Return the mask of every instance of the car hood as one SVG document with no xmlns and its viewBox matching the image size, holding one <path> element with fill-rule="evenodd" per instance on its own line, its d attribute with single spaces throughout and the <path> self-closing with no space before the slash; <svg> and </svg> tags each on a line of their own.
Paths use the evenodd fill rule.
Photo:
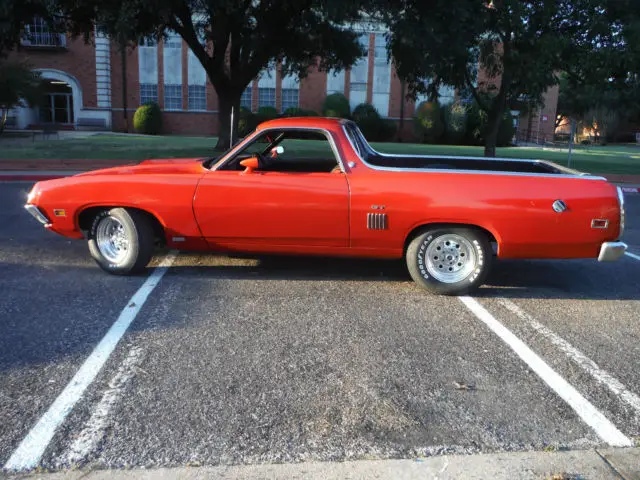
<svg viewBox="0 0 640 480">
<path fill-rule="evenodd" d="M 137 164 L 126 165 L 96 170 L 82 173 L 75 176 L 105 175 L 125 175 L 148 174 L 173 174 L 177 175 L 182 174 L 203 172 L 204 168 L 202 165 L 203 158 L 180 158 L 178 159 L 159 159 L 145 160 Z"/>
</svg>

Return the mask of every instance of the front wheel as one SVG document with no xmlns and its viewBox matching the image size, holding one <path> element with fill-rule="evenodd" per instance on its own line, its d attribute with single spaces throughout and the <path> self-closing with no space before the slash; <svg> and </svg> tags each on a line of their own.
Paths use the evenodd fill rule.
<svg viewBox="0 0 640 480">
<path fill-rule="evenodd" d="M 144 269 L 152 257 L 155 237 L 153 228 L 147 216 L 138 211 L 121 208 L 112 209 L 103 211 L 95 217 L 89 232 L 88 246 L 91 255 L 101 268 L 109 273 L 120 275 L 125 275 L 139 272 Z"/>
<path fill-rule="evenodd" d="M 430 292 L 445 295 L 459 295 L 466 294 L 476 289 L 484 282 L 489 271 L 492 258 L 492 249 L 487 237 L 483 232 L 469 228 L 453 227 L 439 227 L 426 231 L 412 240 L 407 249 L 406 256 L 407 265 L 411 276 L 416 283 Z"/>
</svg>

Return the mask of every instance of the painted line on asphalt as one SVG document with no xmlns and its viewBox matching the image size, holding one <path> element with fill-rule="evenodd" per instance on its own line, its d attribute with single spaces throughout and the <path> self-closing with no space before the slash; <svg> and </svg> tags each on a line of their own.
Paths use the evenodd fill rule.
<svg viewBox="0 0 640 480">
<path fill-rule="evenodd" d="M 570 384 L 554 370 L 539 356 L 488 312 L 479 302 L 469 296 L 460 296 L 460 301 L 481 321 L 500 338 L 561 398 L 566 402 L 587 425 L 591 427 L 602 440 L 611 446 L 634 446 L 633 442 L 625 435 Z"/>
<path fill-rule="evenodd" d="M 129 352 L 117 371 L 116 375 L 110 381 L 107 389 L 80 433 L 75 439 L 66 453 L 62 456 L 63 462 L 67 465 L 72 465 L 81 461 L 92 451 L 96 449 L 104 435 L 108 424 L 109 416 L 113 408 L 119 400 L 125 386 L 134 375 L 136 368 L 141 361 L 142 351 L 141 347 L 133 347 Z"/>
<path fill-rule="evenodd" d="M 94 380 L 124 334 L 142 308 L 151 293 L 159 283 L 177 256 L 173 250 L 163 260 L 131 298 L 115 322 L 61 393 L 49 408 L 28 433 L 3 467 L 8 470 L 23 470 L 35 468 L 40 460 L 56 431 L 83 395 L 87 388 Z"/>
<path fill-rule="evenodd" d="M 640 261 L 640 256 L 629 252 L 628 251 L 624 254 L 630 257 L 635 259 L 636 260 Z"/>
<path fill-rule="evenodd" d="M 532 328 L 545 337 L 588 373 L 594 379 L 608 388 L 615 395 L 634 409 L 640 415 L 640 397 L 631 391 L 621 382 L 599 366 L 592 360 L 561 337 L 539 322 L 513 302 L 507 299 L 499 299 L 498 302 L 522 320 L 528 323 Z"/>
</svg>

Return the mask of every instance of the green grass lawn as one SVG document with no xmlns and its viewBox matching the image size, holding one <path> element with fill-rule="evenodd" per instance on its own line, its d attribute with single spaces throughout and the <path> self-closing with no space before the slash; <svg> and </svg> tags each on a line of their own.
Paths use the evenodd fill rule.
<svg viewBox="0 0 640 480">
<path fill-rule="evenodd" d="M 212 137 L 112 135 L 98 134 L 88 137 L 71 139 L 27 141 L 20 142 L 0 140 L 0 159 L 106 159 L 139 160 L 151 158 L 204 157 L 220 154 L 214 150 L 217 139 Z M 572 157 L 572 167 L 583 171 L 597 173 L 640 174 L 640 146 L 628 145 L 616 145 L 612 146 L 582 146 L 575 148 Z M 477 147 L 396 143 L 373 143 L 374 148 L 385 153 L 443 155 L 483 156 L 483 147 Z M 545 149 L 530 147 L 498 148 L 498 156 L 514 158 L 527 158 L 549 160 L 567 166 L 567 149 Z"/>
</svg>

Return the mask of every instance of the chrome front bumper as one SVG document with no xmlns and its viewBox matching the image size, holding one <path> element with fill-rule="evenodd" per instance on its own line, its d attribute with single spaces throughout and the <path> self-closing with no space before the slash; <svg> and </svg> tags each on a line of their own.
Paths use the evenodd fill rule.
<svg viewBox="0 0 640 480">
<path fill-rule="evenodd" d="M 49 219 L 45 216 L 45 214 L 41 212 L 39 208 L 35 206 L 30 204 L 26 204 L 24 207 L 32 216 L 42 224 L 46 226 L 50 223 Z"/>
<path fill-rule="evenodd" d="M 599 254 L 598 261 L 602 262 L 609 261 L 615 261 L 619 259 L 624 254 L 627 249 L 627 245 L 625 243 L 617 241 L 618 242 L 606 242 L 602 244 Z"/>
</svg>

